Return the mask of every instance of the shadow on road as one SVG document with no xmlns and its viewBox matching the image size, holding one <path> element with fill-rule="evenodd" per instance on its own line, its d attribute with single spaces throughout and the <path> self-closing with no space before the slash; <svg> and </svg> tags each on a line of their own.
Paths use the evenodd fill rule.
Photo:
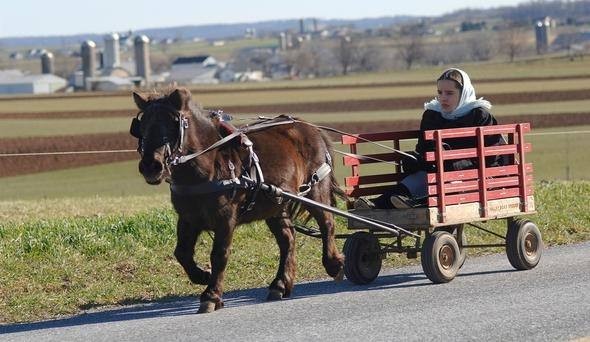
<svg viewBox="0 0 590 342">
<path fill-rule="evenodd" d="M 122 321 L 194 314 L 199 310 L 198 297 L 179 297 L 166 300 L 136 305 L 119 309 L 92 311 L 71 317 L 60 319 L 30 323 L 6 325 L 0 325 L 0 334 L 12 333 L 57 328 Z M 422 273 L 406 273 L 404 274 L 386 275 L 378 277 L 373 283 L 366 285 L 356 285 L 348 281 L 336 282 L 329 280 L 301 283 L 296 284 L 293 295 L 293 299 L 345 292 L 352 292 L 428 285 Z M 256 288 L 246 290 L 232 291 L 224 294 L 225 308 L 230 308 L 260 304 L 266 302 L 267 288 Z"/>
<path fill-rule="evenodd" d="M 178 297 L 160 301 L 136 305 L 117 309 L 110 309 L 99 311 L 92 311 L 71 317 L 47 321 L 20 324 L 0 325 L 0 334 L 11 333 L 94 324 L 171 316 L 189 315 L 196 314 L 199 306 L 197 297 Z M 295 300 L 299 299 L 345 292 L 364 292 L 378 290 L 413 287 L 419 287 L 433 285 L 422 272 L 416 273 L 388 274 L 380 276 L 371 283 L 366 285 L 356 285 L 347 280 L 340 282 L 328 280 L 300 283 L 296 284 L 292 298 Z M 229 292 L 224 295 L 225 308 L 232 308 L 266 303 L 267 288 L 256 288 Z M 459 274 L 460 277 L 502 272 L 508 272 L 512 270 L 501 270 L 503 271 L 480 272 Z"/>
</svg>

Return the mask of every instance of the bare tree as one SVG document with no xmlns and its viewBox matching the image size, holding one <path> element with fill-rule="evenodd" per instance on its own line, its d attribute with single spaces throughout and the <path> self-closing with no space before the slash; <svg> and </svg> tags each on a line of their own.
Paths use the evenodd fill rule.
<svg viewBox="0 0 590 342">
<path fill-rule="evenodd" d="M 516 56 L 517 56 L 524 50 L 527 41 L 525 28 L 517 26 L 513 26 L 500 32 L 500 38 L 499 40 L 500 50 L 504 53 L 509 57 L 510 62 L 513 62 Z"/>
<path fill-rule="evenodd" d="M 405 63 L 407 70 L 411 69 L 412 65 L 416 62 L 420 60 L 424 57 L 424 44 L 423 37 L 420 33 L 414 32 L 410 32 L 406 37 L 405 41 L 399 45 L 399 54 Z"/>
<path fill-rule="evenodd" d="M 307 77 L 311 76 L 318 77 L 332 73 L 332 65 L 336 62 L 332 54 L 331 49 L 326 43 L 318 41 L 306 41 L 301 45 L 299 49 L 289 51 L 284 57 L 285 62 L 291 66 L 291 76 L 300 77 Z"/>
<path fill-rule="evenodd" d="M 233 54 L 233 66 L 236 71 L 241 71 L 262 70 L 267 76 L 269 73 L 271 64 L 273 56 L 272 50 L 265 48 L 256 48 L 252 49 L 243 49 L 239 50 Z"/>
<path fill-rule="evenodd" d="M 338 61 L 341 66 L 342 74 L 347 75 L 352 65 L 355 61 L 358 46 L 352 41 L 351 37 L 346 36 L 341 38 L 339 45 L 334 48 L 334 54 Z"/>
<path fill-rule="evenodd" d="M 495 49 L 493 41 L 489 32 L 480 32 L 467 39 L 467 45 L 469 49 L 472 60 L 477 61 L 485 61 L 489 60 L 493 57 Z"/>
<path fill-rule="evenodd" d="M 357 62 L 358 64 L 358 68 L 363 71 L 375 71 L 385 68 L 383 67 L 387 67 L 383 65 L 384 56 L 383 58 L 384 53 L 383 49 L 381 49 L 374 47 L 369 47 L 365 45 L 360 45 L 358 48 L 358 58 Z"/>
</svg>

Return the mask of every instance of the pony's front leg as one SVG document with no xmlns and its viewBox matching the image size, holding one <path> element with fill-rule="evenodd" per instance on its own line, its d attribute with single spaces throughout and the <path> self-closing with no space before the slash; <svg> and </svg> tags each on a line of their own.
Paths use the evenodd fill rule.
<svg viewBox="0 0 590 342">
<path fill-rule="evenodd" d="M 200 305 L 198 313 L 210 313 L 223 307 L 222 295 L 223 293 L 223 283 L 224 275 L 231 250 L 231 246 L 234 228 L 234 225 L 230 225 L 229 223 L 223 223 L 223 226 L 218 227 L 216 231 L 210 258 L 212 267 L 211 274 L 207 287 L 200 297 Z"/>
<path fill-rule="evenodd" d="M 289 297 L 292 291 L 296 271 L 295 254 L 295 241 L 293 224 L 285 212 L 283 217 L 275 217 L 267 219 L 266 222 L 276 239 L 280 252 L 280 260 L 277 275 L 269 287 L 269 292 L 267 300 L 279 300 L 286 297 Z"/>
<path fill-rule="evenodd" d="M 196 242 L 202 230 L 191 225 L 187 222 L 179 218 L 177 224 L 177 242 L 174 254 L 177 260 L 181 265 L 187 274 L 192 283 L 204 285 L 208 284 L 210 277 L 210 272 L 202 269 L 196 263 L 194 259 L 194 254 Z"/>
</svg>

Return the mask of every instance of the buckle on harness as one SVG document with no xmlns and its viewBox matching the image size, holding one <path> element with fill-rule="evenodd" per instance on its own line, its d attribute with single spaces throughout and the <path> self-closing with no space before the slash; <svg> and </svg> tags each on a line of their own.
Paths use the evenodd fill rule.
<svg viewBox="0 0 590 342">
<path fill-rule="evenodd" d="M 325 177 L 329 175 L 332 170 L 328 163 L 323 163 L 312 175 L 310 180 L 308 183 L 300 185 L 298 191 L 298 196 L 306 196 L 311 190 L 312 186 L 322 181 Z"/>
</svg>

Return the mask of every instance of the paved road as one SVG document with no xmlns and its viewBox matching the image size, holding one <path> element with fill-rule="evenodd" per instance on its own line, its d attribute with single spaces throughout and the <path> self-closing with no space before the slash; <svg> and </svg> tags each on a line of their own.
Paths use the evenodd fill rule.
<svg viewBox="0 0 590 342">
<path fill-rule="evenodd" d="M 468 259 L 459 276 L 449 284 L 433 285 L 424 276 L 420 267 L 409 267 L 383 272 L 375 282 L 366 286 L 357 286 L 345 281 L 337 284 L 331 281 L 322 281 L 297 284 L 294 299 L 270 303 L 264 302 L 265 288 L 226 293 L 226 309 L 207 315 L 195 315 L 199 303 L 188 298 L 89 313 L 71 318 L 20 325 L 0 326 L 0 341 L 266 341 L 312 341 L 316 340 L 351 341 L 426 341 L 430 340 L 455 341 L 471 340 L 482 341 L 563 341 L 590 336 L 590 242 L 582 244 L 546 249 L 538 267 L 530 271 L 513 271 L 504 254 Z"/>
</svg>

